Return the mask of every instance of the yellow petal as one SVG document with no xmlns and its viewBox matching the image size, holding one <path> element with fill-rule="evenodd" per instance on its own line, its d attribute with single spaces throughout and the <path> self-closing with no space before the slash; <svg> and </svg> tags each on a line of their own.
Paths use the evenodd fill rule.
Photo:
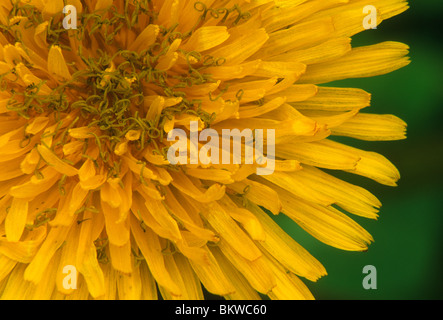
<svg viewBox="0 0 443 320">
<path fill-rule="evenodd" d="M 347 111 L 355 109 L 361 109 L 369 106 L 371 98 L 370 94 L 361 89 L 347 88 L 321 87 L 318 87 L 318 93 L 310 99 L 301 102 L 291 103 L 297 110 L 308 109 L 338 111 Z"/>
<path fill-rule="evenodd" d="M 26 133 L 35 135 L 36 134 L 45 128 L 49 121 L 49 118 L 47 117 L 37 117 L 32 120 L 32 122 L 27 126 L 26 127 Z"/>
<path fill-rule="evenodd" d="M 185 174 L 181 173 L 176 173 L 170 172 L 173 179 L 172 184 L 178 189 L 185 194 L 202 203 L 207 203 L 222 198 L 225 192 L 225 186 L 216 183 L 212 185 L 206 190 L 201 190 L 194 185 Z"/>
<path fill-rule="evenodd" d="M 356 48 L 344 56 L 332 62 L 321 63 L 308 67 L 307 71 L 300 79 L 300 83 L 312 83 L 317 84 L 351 78 L 373 77 L 391 72 L 408 65 L 411 62 L 407 56 L 409 49 L 407 45 L 395 42 L 385 42 L 375 45 Z"/>
<path fill-rule="evenodd" d="M 28 233 L 23 241 L 10 241 L 2 237 L 0 240 L 0 260 L 2 255 L 12 260 L 23 263 L 29 263 L 31 262 L 39 247 L 46 235 L 46 228 L 42 226 Z"/>
<path fill-rule="evenodd" d="M 176 296 L 180 296 L 181 292 L 176 283 L 172 280 L 170 275 L 165 266 L 165 262 L 163 257 L 161 244 L 157 236 L 152 231 L 150 228 L 142 229 L 134 216 L 131 214 L 131 227 L 132 233 L 137 244 L 146 260 L 150 270 L 158 283 Z"/>
<path fill-rule="evenodd" d="M 126 244 L 130 240 L 129 221 L 127 220 L 123 221 L 119 221 L 120 219 L 119 208 L 113 208 L 103 201 L 101 201 L 101 207 L 103 211 L 106 223 L 105 222 L 106 229 L 107 235 L 108 233 L 109 242 L 116 246 L 122 246 Z"/>
<path fill-rule="evenodd" d="M 163 97 L 159 96 L 158 96 L 149 107 L 146 117 L 146 120 L 149 120 L 154 121 L 161 113 L 163 109 L 165 104 L 165 100 Z"/>
<path fill-rule="evenodd" d="M 296 49 L 303 49 L 309 47 L 327 39 L 330 37 L 334 30 L 333 20 L 329 17 L 324 18 L 308 21 L 304 23 L 298 24 L 292 27 L 274 32 L 270 34 L 269 40 L 260 52 L 260 56 L 269 57 L 275 56 Z"/>
<path fill-rule="evenodd" d="M 324 194 L 320 194 L 313 189 L 302 182 L 293 177 L 293 173 L 279 172 L 275 172 L 271 175 L 255 178 L 259 182 L 265 184 L 272 189 L 276 185 L 290 192 L 298 197 L 317 203 L 327 206 L 334 203 L 334 199 L 330 195 Z M 272 184 L 268 183 L 271 182 Z"/>
<path fill-rule="evenodd" d="M 27 297 L 27 293 L 29 293 L 32 288 L 32 284 L 28 282 L 23 282 L 23 275 L 27 264 L 18 264 L 11 272 L 8 277 L 6 285 L 4 287 L 2 294 L 2 300 L 10 300 L 17 299 L 17 297 Z M 21 283 L 23 285 L 18 286 L 17 283 Z"/>
<path fill-rule="evenodd" d="M 69 227 L 57 227 L 51 229 L 39 250 L 30 264 L 26 268 L 24 275 L 24 279 L 32 282 L 36 284 L 42 279 L 42 277 L 46 270 L 46 268 L 50 263 L 53 256 L 58 249 L 63 243 L 67 236 L 69 231 Z"/>
<path fill-rule="evenodd" d="M 299 143 L 296 147 L 288 145 L 279 145 L 276 149 L 276 155 L 289 159 L 295 159 L 305 164 L 330 169 L 347 170 L 354 169 L 360 159 L 358 155 L 335 148 L 323 140 L 318 142 L 306 143 Z"/>
<path fill-rule="evenodd" d="M 264 207 L 269 210 L 276 215 L 280 213 L 282 205 L 277 192 L 272 188 L 258 182 L 250 180 L 246 180 L 229 185 L 228 187 L 233 190 L 240 195 L 244 196 L 251 201 L 259 205 Z"/>
<path fill-rule="evenodd" d="M 281 195 L 285 205 L 283 212 L 316 238 L 325 243 L 343 250 L 356 251 L 366 251 L 369 245 L 373 239 L 368 232 L 351 219 L 333 207 L 326 208 L 315 204 L 311 204 L 304 201 Z"/>
<path fill-rule="evenodd" d="M 237 253 L 237 252 L 232 246 L 227 244 L 225 240 L 221 240 L 218 246 L 222 253 L 247 280 L 252 287 L 260 293 L 267 294 L 276 284 L 274 276 L 271 271 L 262 257 L 253 261 L 246 259 Z"/>
<path fill-rule="evenodd" d="M 120 275 L 117 271 L 113 269 L 112 265 L 109 263 L 105 263 L 107 264 L 102 265 L 102 268 L 105 280 L 105 295 L 99 298 L 101 298 L 105 300 L 116 300 L 118 296 L 117 295 L 117 279 Z"/>
<path fill-rule="evenodd" d="M 265 30 L 266 29 L 258 29 L 253 31 L 253 34 L 244 34 L 243 36 L 236 39 L 232 43 L 228 45 L 222 46 L 218 49 L 212 50 L 214 51 L 209 51 L 211 55 L 217 58 L 224 58 L 226 61 L 226 65 L 233 65 L 241 63 L 258 51 L 268 39 L 269 37 Z"/>
<path fill-rule="evenodd" d="M 198 223 L 194 222 L 186 210 L 182 207 L 182 203 L 179 202 L 174 196 L 172 192 L 168 188 L 165 203 L 165 204 L 172 215 L 173 215 L 174 219 L 178 220 L 186 228 L 196 236 L 200 238 L 208 241 L 217 242 L 218 238 L 216 237 L 215 233 L 208 229 L 203 228 L 203 227 L 198 225 Z"/>
<path fill-rule="evenodd" d="M 332 61 L 337 59 L 343 56 L 347 53 L 351 51 L 351 39 L 346 37 L 341 38 L 334 38 L 320 44 L 301 50 L 295 50 L 275 56 L 271 59 L 277 59 L 283 61 L 299 61 L 303 63 L 308 65 L 313 64 Z"/>
<path fill-rule="evenodd" d="M 119 208 L 122 202 L 121 191 L 121 186 L 114 180 L 120 181 L 119 177 L 114 179 L 108 179 L 107 183 L 105 183 L 102 187 L 100 191 L 101 199 L 113 208 Z"/>
<path fill-rule="evenodd" d="M 218 248 L 215 247 L 210 249 L 219 264 L 222 270 L 227 274 L 229 274 L 232 284 L 235 288 L 235 292 L 232 293 L 224 297 L 228 300 L 259 300 L 261 299 L 259 295 L 255 289 L 251 286 L 247 280 L 232 264 L 220 251 Z"/>
<path fill-rule="evenodd" d="M 117 286 L 119 298 L 121 300 L 140 300 L 142 292 L 142 288 L 146 283 L 141 281 L 140 272 L 140 267 L 134 267 L 132 273 L 128 274 L 121 274 L 117 279 Z"/>
<path fill-rule="evenodd" d="M 249 210 L 239 207 L 227 197 L 222 198 L 219 202 L 228 214 L 235 220 L 240 223 L 243 227 L 249 234 L 253 240 L 262 241 L 266 240 L 266 235 L 261 224 L 258 220 Z"/>
<path fill-rule="evenodd" d="M 287 300 L 313 300 L 314 298 L 310 291 L 302 281 L 295 275 L 291 273 L 286 271 L 277 261 L 268 255 L 267 254 L 268 261 L 267 259 L 268 265 L 272 271 L 275 277 L 276 285 L 269 294 L 270 299 Z"/>
<path fill-rule="evenodd" d="M 132 265 L 133 265 L 131 257 L 131 245 L 129 241 L 122 246 L 116 246 L 109 242 L 109 247 L 110 257 L 113 268 L 125 274 L 131 274 L 133 269 Z M 95 251 L 95 246 L 94 249 Z"/>
<path fill-rule="evenodd" d="M 130 44 L 129 49 L 127 50 L 140 52 L 144 49 L 146 49 L 152 44 L 156 41 L 157 36 L 160 30 L 159 26 L 150 24 L 152 25 L 147 26 L 138 36 L 134 42 Z"/>
<path fill-rule="evenodd" d="M 329 146 L 345 152 L 353 153 L 359 156 L 360 158 L 355 168 L 346 171 L 370 178 L 382 184 L 390 186 L 396 186 L 397 182 L 400 178 L 400 174 L 397 168 L 387 159 L 383 156 L 377 153 L 360 150 L 356 148 L 350 147 L 343 144 L 327 140 L 329 141 L 325 141 Z"/>
<path fill-rule="evenodd" d="M 209 249 L 205 248 L 207 251 L 209 259 L 209 264 L 198 264 L 190 261 L 193 269 L 204 286 L 211 293 L 224 296 L 225 295 L 231 294 L 236 291 L 228 277 L 223 271 L 215 258 Z"/>
<path fill-rule="evenodd" d="M 3 281 L 11 272 L 14 268 L 17 263 L 17 261 L 15 261 L 0 253 L 0 283 L 4 283 Z M 3 296 L 2 296 L 3 298 L 5 297 Z"/>
<path fill-rule="evenodd" d="M 250 205 L 249 208 L 256 216 L 259 220 L 264 228 L 266 233 L 266 240 L 260 244 L 287 269 L 296 274 L 304 277 L 312 281 L 315 281 L 326 274 L 325 268 L 309 253 L 280 228 L 273 220 L 256 205 Z"/>
<path fill-rule="evenodd" d="M 51 74 L 56 76 L 64 80 L 70 80 L 72 77 L 67 65 L 60 47 L 56 46 L 52 46 L 50 50 L 49 49 L 48 62 L 48 70 Z"/>
<path fill-rule="evenodd" d="M 359 113 L 351 119 L 345 122 L 339 126 L 334 128 L 332 131 L 333 135 L 347 136 L 363 140 L 372 141 L 400 140 L 406 138 L 406 123 L 397 117 L 392 115 L 387 115 L 365 114 Z"/>
<path fill-rule="evenodd" d="M 77 256 L 77 248 L 79 229 L 78 225 L 74 225 L 69 232 L 67 237 L 69 240 L 65 242 L 65 245 L 58 251 L 61 251 L 60 260 L 57 270 L 55 280 L 57 290 L 61 293 L 68 295 L 72 294 L 76 289 L 72 288 L 65 288 L 64 284 L 64 280 L 67 275 L 66 270 L 64 270 L 66 266 L 73 266 L 77 269 L 78 265 L 76 260 Z M 75 274 L 69 274 L 74 277 L 78 277 L 78 270 L 70 270 L 70 272 L 75 272 Z M 77 288 L 79 284 L 78 281 L 79 279 L 77 279 Z"/>
<path fill-rule="evenodd" d="M 283 61 L 262 61 L 259 67 L 252 75 L 259 77 L 273 77 L 277 76 L 283 78 L 291 76 L 293 77 L 294 81 L 298 80 L 301 75 L 306 71 L 306 65 L 302 63 L 293 61 L 289 62 Z"/>
<path fill-rule="evenodd" d="M 70 165 L 62 160 L 56 155 L 47 147 L 43 145 L 39 145 L 38 144 L 37 149 L 39 153 L 45 161 L 57 171 L 65 175 L 69 176 L 73 176 L 78 174 L 78 169 Z"/>
<path fill-rule="evenodd" d="M 84 146 L 84 143 L 81 141 L 73 141 L 63 145 L 63 154 L 67 156 L 78 152 L 81 151 Z"/>
<path fill-rule="evenodd" d="M 159 224 L 159 225 L 165 229 L 170 230 L 173 235 L 175 239 L 181 239 L 181 234 L 179 230 L 177 222 L 174 220 L 161 202 L 157 200 L 152 200 L 150 199 L 145 202 L 146 209 L 147 208 L 152 216 Z"/>
<path fill-rule="evenodd" d="M 242 256 L 249 260 L 253 261 L 259 258 L 261 255 L 260 251 L 251 239 L 225 211 L 218 203 L 214 202 L 209 204 L 203 204 L 199 205 L 201 213 L 204 217 L 214 229 L 219 234 L 221 238 L 225 239 L 230 245 L 234 246 L 236 251 Z"/>
<path fill-rule="evenodd" d="M 286 98 L 284 97 L 278 97 L 261 106 L 254 106 L 244 107 L 240 108 L 239 113 L 239 117 L 242 118 L 256 117 L 259 116 L 276 109 L 286 102 Z"/>
<path fill-rule="evenodd" d="M 78 269 L 84 278 L 86 282 L 89 292 L 93 298 L 96 298 L 105 295 L 105 282 L 104 275 L 97 260 L 97 253 L 95 245 L 92 243 L 90 243 L 85 252 L 81 261 L 77 261 Z"/>
<path fill-rule="evenodd" d="M 234 182 L 233 178 L 232 180 L 232 175 L 229 171 L 216 169 L 197 169 L 190 168 L 186 170 L 186 174 L 195 178 L 209 180 L 219 182 L 225 184 L 229 184 Z"/>
<path fill-rule="evenodd" d="M 97 11 L 101 10 L 106 9 L 112 5 L 113 1 L 111 0 L 98 0 L 95 5 L 95 11 Z"/>
<path fill-rule="evenodd" d="M 13 198 L 11 206 L 5 220 L 5 230 L 8 241 L 18 241 L 21 237 L 22 233 L 23 233 L 27 218 L 28 210 L 28 205 L 29 201 L 25 199 Z"/>
<path fill-rule="evenodd" d="M 189 246 L 185 238 L 183 238 L 175 243 L 179 251 L 188 259 L 198 264 L 199 264 L 203 265 L 211 263 L 209 261 L 208 253 L 203 248 L 196 246 Z"/>
<path fill-rule="evenodd" d="M 41 3 L 44 3 L 44 6 L 42 10 L 44 15 L 47 18 L 44 20 L 49 20 L 51 16 L 52 17 L 61 12 L 62 12 L 63 8 L 63 0 L 56 0 L 52 1 L 41 1 Z"/>
<path fill-rule="evenodd" d="M 183 49 L 189 51 L 195 51 L 199 52 L 207 50 L 215 47 L 221 44 L 227 40 L 230 36 L 225 26 L 209 26 L 205 27 L 202 27 L 196 30 L 183 46 Z"/>
<path fill-rule="evenodd" d="M 24 171 L 24 167 L 31 168 L 28 173 L 33 173 L 36 168 L 36 163 L 34 164 L 25 163 L 23 167 L 23 163 L 31 158 L 30 153 L 28 153 L 27 158 L 23 157 L 22 157 L 8 161 L 6 161 L 2 163 L 2 168 L 0 172 L 0 181 L 4 181 L 12 179 L 20 176 L 23 175 Z M 37 155 L 38 157 L 38 152 Z"/>
<path fill-rule="evenodd" d="M 144 261 L 142 261 L 140 265 L 140 275 L 141 283 L 143 283 L 142 287 L 141 298 L 143 300 L 157 300 L 158 296 L 156 283 L 148 267 Z"/>
<path fill-rule="evenodd" d="M 313 194 L 317 194 L 319 198 L 323 195 L 331 198 L 337 205 L 351 213 L 373 219 L 377 217 L 378 208 L 382 205 L 381 204 L 378 199 L 366 190 L 358 186 L 353 185 L 324 172 L 321 170 L 314 167 L 306 166 L 303 168 L 305 169 L 291 175 L 293 180 L 298 181 L 306 187 Z M 278 189 L 279 195 L 282 191 L 284 194 L 288 191 Z"/>
<path fill-rule="evenodd" d="M 179 253 L 175 253 L 174 255 L 165 256 L 165 263 L 166 267 L 172 278 L 175 282 L 180 288 L 182 295 L 178 297 L 172 295 L 166 290 L 161 287 L 160 288 L 162 295 L 165 300 L 171 299 L 188 300 L 199 300 L 204 298 L 201 286 L 201 282 L 196 275 L 187 259 Z"/>
</svg>

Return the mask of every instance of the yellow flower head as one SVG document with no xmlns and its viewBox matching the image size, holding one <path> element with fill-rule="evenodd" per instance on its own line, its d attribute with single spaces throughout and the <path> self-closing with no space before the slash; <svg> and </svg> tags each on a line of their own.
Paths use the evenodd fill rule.
<svg viewBox="0 0 443 320">
<path fill-rule="evenodd" d="M 405 138 L 405 123 L 395 116 L 359 113 L 370 104 L 370 94 L 360 89 L 318 86 L 339 79 L 374 76 L 390 72 L 408 64 L 408 46 L 392 41 L 353 49 L 349 37 L 364 30 L 365 6 L 374 6 L 378 23 L 408 9 L 406 0 L 76 0 L 13 0 L 0 2 L 0 294 L 5 299 L 157 299 L 157 288 L 164 299 L 202 299 L 204 289 L 229 299 L 258 299 L 260 293 L 274 299 L 308 299 L 313 297 L 299 277 L 314 281 L 327 274 L 325 268 L 270 218 L 282 212 L 323 243 L 345 250 L 364 251 L 373 238 L 344 212 L 374 219 L 381 204 L 370 192 L 325 173 L 322 168 L 351 172 L 394 187 L 400 174 L 385 157 L 333 141 L 332 136 L 344 136 L 367 140 L 392 140 Z M 255 171 L 264 164 L 229 161 L 171 163 L 167 157 L 173 143 L 167 136 L 176 128 L 192 136 L 191 123 L 195 123 L 198 131 L 210 129 L 219 134 L 225 129 L 275 130 L 275 166 L 273 174 L 259 175 Z M 188 157 L 192 156 L 191 144 L 186 142 Z"/>
</svg>

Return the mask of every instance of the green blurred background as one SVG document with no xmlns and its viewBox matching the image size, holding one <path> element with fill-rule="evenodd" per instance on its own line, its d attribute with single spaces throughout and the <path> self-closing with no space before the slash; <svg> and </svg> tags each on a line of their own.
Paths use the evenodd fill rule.
<svg viewBox="0 0 443 320">
<path fill-rule="evenodd" d="M 372 106 L 367 111 L 372 113 L 395 114 L 408 123 L 408 140 L 388 142 L 362 142 L 354 140 L 345 140 L 348 144 L 383 154 L 395 164 L 403 175 L 397 188 L 383 186 L 364 178 L 348 175 L 340 176 L 348 181 L 364 187 L 376 195 L 383 204 L 378 221 L 352 217 L 373 235 L 375 241 L 369 248 L 369 252 L 347 252 L 327 246 L 312 237 L 286 217 L 279 216 L 277 220 L 287 232 L 323 263 L 329 274 L 315 283 L 305 282 L 317 299 L 389 299 L 394 300 L 443 299 L 443 269 L 443 199 L 442 195 L 443 137 L 443 91 L 441 78 L 443 74 L 443 44 L 440 39 L 443 9 L 443 0 L 411 0 L 409 11 L 385 21 L 375 30 L 368 30 L 354 37 L 353 46 L 367 45 L 390 40 L 403 42 L 410 46 L 412 63 L 407 67 L 390 74 L 368 79 L 355 79 L 337 82 L 336 86 L 361 88 L 373 94 Z M 365 276 L 362 272 L 364 265 L 374 265 L 377 270 L 377 290 L 365 290 L 361 284 Z"/>
</svg>

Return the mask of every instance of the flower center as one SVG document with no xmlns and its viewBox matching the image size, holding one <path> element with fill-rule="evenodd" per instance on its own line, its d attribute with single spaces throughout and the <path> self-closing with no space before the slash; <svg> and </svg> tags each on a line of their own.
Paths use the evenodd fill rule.
<svg viewBox="0 0 443 320">
<path fill-rule="evenodd" d="M 52 115 L 58 120 L 69 114 L 71 122 L 63 134 L 62 145 L 66 142 L 67 130 L 78 127 L 90 127 L 91 139 L 84 139 L 84 153 L 92 139 L 98 147 L 101 160 L 111 171 L 120 156 L 129 149 L 136 158 L 149 147 L 153 152 L 166 157 L 168 146 L 163 143 L 167 128 L 172 129 L 176 118 L 190 117 L 200 122 L 203 127 L 209 127 L 217 115 L 202 109 L 203 100 L 216 101 L 227 90 L 218 88 L 218 84 L 205 69 L 223 66 L 225 58 L 204 55 L 190 48 L 184 49 L 182 45 L 208 19 L 215 19 L 235 25 L 240 21 L 249 18 L 249 13 L 243 13 L 238 7 L 213 9 L 198 1 L 194 3 L 194 9 L 201 15 L 187 32 L 178 32 L 178 25 L 164 26 L 158 24 L 158 14 L 150 1 L 125 1 L 123 7 L 114 5 L 102 11 L 79 11 L 77 29 L 66 30 L 63 26 L 63 12 L 57 12 L 48 19 L 34 6 L 17 2 L 10 14 L 11 23 L 9 28 L 13 29 L 15 19 L 17 24 L 26 23 L 26 28 L 35 28 L 36 32 L 44 27 L 45 41 L 50 48 L 59 50 L 70 79 L 54 79 L 25 59 L 14 61 L 15 67 L 8 72 L 0 75 L 0 81 L 12 94 L 7 104 L 8 109 L 27 119 Z M 13 81 L 11 77 L 21 78 L 26 73 L 33 75 L 25 89 Z M 16 32 L 9 32 L 10 43 L 20 43 L 23 36 L 17 26 Z M 194 87 L 211 88 L 210 84 L 216 84 L 214 91 L 202 89 L 193 92 Z M 6 76 L 11 81 L 3 81 Z"/>
</svg>

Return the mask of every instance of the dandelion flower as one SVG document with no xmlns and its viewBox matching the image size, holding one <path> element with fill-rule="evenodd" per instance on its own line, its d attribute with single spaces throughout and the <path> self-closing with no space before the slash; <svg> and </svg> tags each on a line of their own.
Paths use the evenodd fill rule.
<svg viewBox="0 0 443 320">
<path fill-rule="evenodd" d="M 360 89 L 329 87 L 323 84 L 339 79 L 377 76 L 408 65 L 408 46 L 393 41 L 352 49 L 349 38 L 363 29 L 363 8 L 368 4 L 377 7 L 378 23 L 408 9 L 406 0 L 132 0 L 13 0 L 0 3 L 0 277 L 0 296 L 7 299 L 203 299 L 205 290 L 228 299 L 313 299 L 302 278 L 314 281 L 327 274 L 324 266 L 278 226 L 270 216 L 284 213 L 321 242 L 344 250 L 365 251 L 372 240 L 371 235 L 350 218 L 350 214 L 376 219 L 380 203 L 370 192 L 335 177 L 321 169 L 344 170 L 394 187 L 400 174 L 384 156 L 333 141 L 334 135 L 366 140 L 393 140 L 405 138 L 405 122 L 392 115 L 379 115 L 359 112 L 370 105 L 370 94 Z M 171 164 L 167 158 L 169 132 L 177 127 L 189 132 L 189 122 L 196 121 L 201 129 L 275 129 L 275 173 L 257 176 L 257 164 Z M 66 266 L 73 266 L 79 274 L 75 286 L 66 286 Z M 77 28 L 65 28 L 65 5 L 73 6 L 71 21 Z"/>
</svg>

